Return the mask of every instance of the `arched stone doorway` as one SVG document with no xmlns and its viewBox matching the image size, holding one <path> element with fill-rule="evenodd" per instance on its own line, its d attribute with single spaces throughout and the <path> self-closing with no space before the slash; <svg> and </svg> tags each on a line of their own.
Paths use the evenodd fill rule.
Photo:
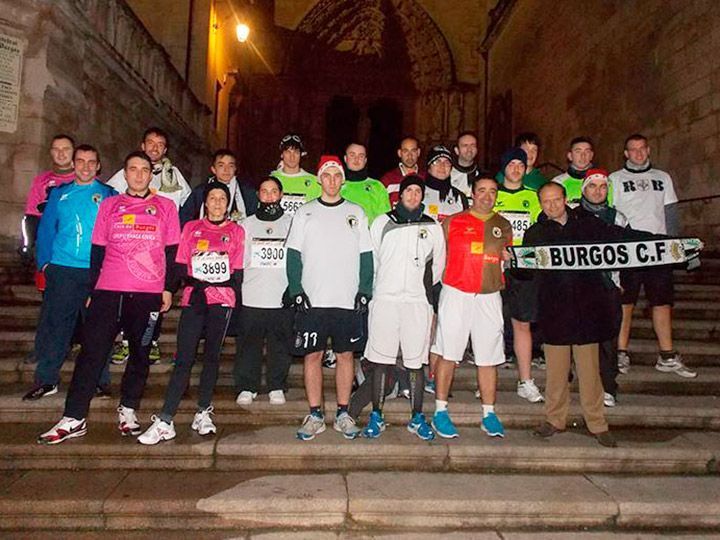
<svg viewBox="0 0 720 540">
<path fill-rule="evenodd" d="M 435 23 L 416 0 L 370 0 L 359 3 L 354 0 L 321 0 L 304 17 L 295 31 L 284 36 L 282 69 L 275 75 L 246 75 L 237 87 L 235 115 L 236 131 L 229 143 L 239 151 L 242 166 L 253 176 L 265 173 L 277 163 L 277 142 L 284 132 L 294 129 L 304 136 L 308 153 L 305 168 L 312 169 L 319 155 L 328 151 L 341 153 L 348 142 L 358 140 L 368 145 L 370 171 L 377 176 L 396 163 L 395 147 L 404 133 L 414 133 L 424 143 L 450 139 L 462 128 L 459 123 L 462 115 L 450 112 L 449 105 L 462 103 L 461 93 L 454 84 L 454 64 L 447 41 Z"/>
</svg>

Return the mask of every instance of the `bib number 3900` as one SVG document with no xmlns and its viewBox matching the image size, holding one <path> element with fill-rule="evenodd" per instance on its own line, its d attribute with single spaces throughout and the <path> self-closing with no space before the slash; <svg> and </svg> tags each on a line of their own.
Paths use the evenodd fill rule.
<svg viewBox="0 0 720 540">
<path fill-rule="evenodd" d="M 192 256 L 192 275 L 196 279 L 210 283 L 220 283 L 230 280 L 230 267 L 228 254 L 224 253 L 204 252 Z"/>
</svg>

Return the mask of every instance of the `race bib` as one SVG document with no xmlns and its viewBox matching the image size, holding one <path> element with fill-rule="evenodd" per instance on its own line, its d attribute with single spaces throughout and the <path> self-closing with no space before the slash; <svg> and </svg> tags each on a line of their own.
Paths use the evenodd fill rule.
<svg viewBox="0 0 720 540">
<path fill-rule="evenodd" d="M 283 239 L 254 239 L 252 240 L 251 253 L 251 267 L 256 268 L 285 268 L 286 264 L 285 260 L 286 252 Z"/>
<path fill-rule="evenodd" d="M 510 222 L 512 229 L 512 236 L 514 243 L 520 243 L 524 236 L 525 232 L 531 225 L 531 219 L 529 214 L 521 212 L 501 212 L 502 217 L 503 217 Z"/>
<path fill-rule="evenodd" d="M 192 256 L 191 262 L 192 274 L 195 279 L 210 283 L 219 283 L 228 281 L 230 278 L 230 268 L 229 257 L 227 253 L 211 252 L 201 252 Z"/>
<path fill-rule="evenodd" d="M 305 195 L 301 194 L 284 194 L 280 202 L 282 209 L 283 207 L 284 212 L 290 215 L 294 215 L 298 208 L 305 203 Z"/>
</svg>

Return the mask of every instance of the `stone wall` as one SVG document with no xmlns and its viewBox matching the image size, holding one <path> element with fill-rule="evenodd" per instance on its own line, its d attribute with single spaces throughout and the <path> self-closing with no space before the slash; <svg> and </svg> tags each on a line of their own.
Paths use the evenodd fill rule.
<svg viewBox="0 0 720 540">
<path fill-rule="evenodd" d="M 168 55 L 153 39 L 123 0 L 0 0 L 0 32 L 23 39 L 25 44 L 18 126 L 14 133 L 0 133 L 0 242 L 12 243 L 17 236 L 25 198 L 33 176 L 50 165 L 48 150 L 50 140 L 56 132 L 68 132 L 79 142 L 87 142 L 99 148 L 103 164 L 102 178 L 107 178 L 121 166 L 123 156 L 138 146 L 142 132 L 148 125 L 159 125 L 172 134 L 170 156 L 191 179 L 207 170 L 209 110 L 196 99 L 173 66 Z"/>
<path fill-rule="evenodd" d="M 489 89 L 487 132 L 491 134 L 487 145 L 492 149 L 491 162 L 497 162 L 496 151 L 511 142 L 511 135 L 522 130 L 535 130 L 546 143 L 540 160 L 549 160 L 565 166 L 566 147 L 571 137 L 582 134 L 590 135 L 596 142 L 596 162 L 612 170 L 621 166 L 623 141 L 627 134 L 638 131 L 649 136 L 653 161 L 672 175 L 680 198 L 685 199 L 720 194 L 720 163 L 717 158 L 720 127 L 720 29 L 720 4 L 712 0 L 607 0 L 591 2 L 524 0 L 515 4 L 506 23 L 489 49 L 488 81 Z M 715 248 L 720 247 L 720 200 L 681 204 L 685 233 L 701 236 Z"/>
</svg>

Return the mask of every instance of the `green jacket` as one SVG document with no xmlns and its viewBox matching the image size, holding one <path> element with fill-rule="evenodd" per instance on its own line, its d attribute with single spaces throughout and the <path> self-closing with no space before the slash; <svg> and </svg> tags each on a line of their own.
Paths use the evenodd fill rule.
<svg viewBox="0 0 720 540">
<path fill-rule="evenodd" d="M 345 199 L 361 206 L 367 215 L 369 224 L 378 216 L 388 212 L 391 208 L 388 193 L 384 185 L 377 180 L 370 178 L 365 178 L 367 179 L 354 181 L 350 180 L 346 180 L 341 189 L 341 196 Z"/>
</svg>

